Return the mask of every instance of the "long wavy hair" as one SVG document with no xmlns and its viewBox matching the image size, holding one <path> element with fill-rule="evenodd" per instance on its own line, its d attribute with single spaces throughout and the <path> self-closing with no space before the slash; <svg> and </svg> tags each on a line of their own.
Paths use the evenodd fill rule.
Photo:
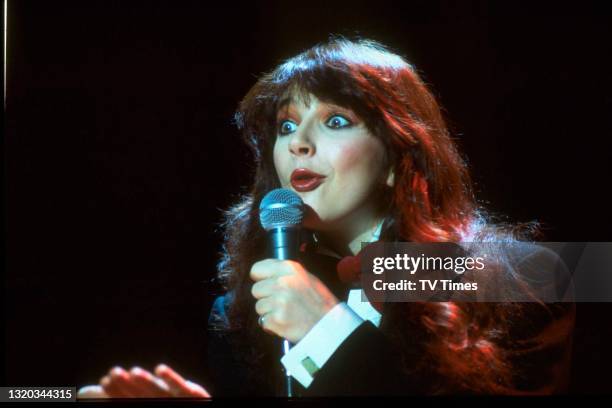
<svg viewBox="0 0 612 408">
<path fill-rule="evenodd" d="M 264 335 L 257 325 L 249 272 L 253 263 L 265 257 L 266 236 L 258 221 L 258 204 L 267 192 L 280 186 L 273 162 L 272 153 L 277 131 L 277 111 L 287 94 L 315 95 L 319 100 L 350 108 L 361 118 L 372 135 L 383 142 L 394 177 L 394 186 L 386 191 L 388 231 L 395 231 L 394 239 L 416 242 L 450 242 L 517 239 L 517 227 L 491 223 L 475 199 L 467 166 L 451 137 L 438 103 L 413 66 L 381 44 L 371 40 L 332 37 L 328 42 L 317 45 L 279 65 L 276 69 L 262 76 L 242 100 L 235 116 L 235 122 L 254 154 L 255 172 L 251 190 L 225 213 L 223 250 L 218 276 L 231 298 L 228 312 L 229 330 L 248 341 L 243 357 L 254 369 L 265 360 L 266 351 L 272 347 L 269 335 Z M 513 351 L 516 346 L 509 334 L 511 323 L 528 317 L 525 305 L 507 304 L 444 302 L 386 304 L 381 327 L 402 351 L 405 370 L 423 382 L 423 392 L 432 393 L 456 392 L 517 393 L 517 371 L 513 365 Z M 535 231 L 535 224 L 526 224 L 520 229 L 528 234 Z M 390 235 L 383 232 L 382 239 L 389 239 Z"/>
</svg>

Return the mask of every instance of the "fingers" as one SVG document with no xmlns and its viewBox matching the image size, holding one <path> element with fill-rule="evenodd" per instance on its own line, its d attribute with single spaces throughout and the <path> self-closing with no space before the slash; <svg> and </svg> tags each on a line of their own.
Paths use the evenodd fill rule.
<svg viewBox="0 0 612 408">
<path fill-rule="evenodd" d="M 273 276 L 275 271 L 275 266 L 281 261 L 273 259 L 265 259 L 254 263 L 250 271 L 250 276 L 253 281 L 257 282 L 264 279 L 267 279 Z"/>
<path fill-rule="evenodd" d="M 167 384 L 147 371 L 138 367 L 133 367 L 130 371 L 132 385 L 137 392 L 137 396 L 152 398 L 160 398 L 173 396 L 172 395 Z"/>
<path fill-rule="evenodd" d="M 138 397 L 145 398 L 171 397 L 172 394 L 169 388 L 161 379 L 157 378 L 150 373 L 138 367 L 133 367 L 128 373 L 120 367 L 116 367 L 111 370 L 107 376 L 103 377 L 100 383 L 103 390 L 109 397 L 122 398 Z"/>
<path fill-rule="evenodd" d="M 300 264 L 293 261 L 285 260 L 281 260 L 269 258 L 254 263 L 250 271 L 250 276 L 252 280 L 256 282 L 273 277 L 293 273 L 295 266 Z"/>
<path fill-rule="evenodd" d="M 274 326 L 273 322 L 274 314 L 274 303 L 273 299 L 269 298 L 265 298 L 256 302 L 255 309 L 256 307 L 256 313 L 261 317 L 258 323 L 265 332 L 272 334 L 276 334 L 271 328 Z"/>
<path fill-rule="evenodd" d="M 251 291 L 252 296 L 256 299 L 261 299 L 270 296 L 278 291 L 278 285 L 277 279 L 271 278 L 266 279 L 257 282 L 252 286 Z"/>
<path fill-rule="evenodd" d="M 124 398 L 137 396 L 131 389 L 129 374 L 120 367 L 116 367 L 111 369 L 108 375 L 102 378 L 100 384 L 103 388 L 105 393 L 112 397 L 122 397 Z"/>
<path fill-rule="evenodd" d="M 186 380 L 168 366 L 160 363 L 155 370 L 155 374 L 161 378 L 168 386 L 174 396 L 181 397 L 194 397 L 209 398 L 210 396 L 208 392 L 202 387 L 196 384 Z"/>
<path fill-rule="evenodd" d="M 105 376 L 100 380 L 100 385 L 94 385 L 82 387 L 77 394 L 77 398 L 128 398 L 132 397 L 151 398 L 185 397 L 210 398 L 209 394 L 202 386 L 186 380 L 168 366 L 161 364 L 155 369 L 155 375 L 139 367 L 134 367 L 128 372 L 120 367 L 115 367 Z"/>
<path fill-rule="evenodd" d="M 210 398 L 211 398 L 211 395 L 201 386 L 197 384 L 187 380 L 186 385 L 191 389 L 192 395 L 193 397 Z"/>
<path fill-rule="evenodd" d="M 269 298 L 264 298 L 259 300 L 258 300 L 255 305 L 255 309 L 257 314 L 260 316 L 264 315 L 271 312 L 273 309 L 273 300 Z"/>
<path fill-rule="evenodd" d="M 276 293 L 281 289 L 289 287 L 296 277 L 303 271 L 303 267 L 297 262 L 286 260 L 267 259 L 254 263 L 250 272 L 250 276 L 255 282 L 252 287 L 251 292 L 254 298 L 259 299 L 267 297 Z"/>
<path fill-rule="evenodd" d="M 163 364 L 159 364 L 155 369 L 155 374 L 161 378 L 168 386 L 172 393 L 177 396 L 188 394 L 190 391 L 189 387 L 186 385 L 186 381 L 177 373 L 169 367 Z"/>
<path fill-rule="evenodd" d="M 89 385 L 80 388 L 77 393 L 77 399 L 96 398 L 108 398 L 109 396 L 105 393 L 103 388 L 99 385 Z"/>
</svg>

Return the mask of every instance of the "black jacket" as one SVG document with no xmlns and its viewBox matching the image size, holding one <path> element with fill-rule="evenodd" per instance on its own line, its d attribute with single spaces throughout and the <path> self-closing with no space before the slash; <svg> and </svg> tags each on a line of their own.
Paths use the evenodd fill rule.
<svg viewBox="0 0 612 408">
<path fill-rule="evenodd" d="M 402 325 L 401 315 L 394 312 L 407 305 L 393 304 L 392 308 L 385 307 L 380 329 L 367 321 L 357 328 L 341 345 L 321 369 L 317 372 L 311 385 L 305 390 L 296 380 L 292 381 L 295 396 L 378 396 L 428 394 L 435 393 L 468 394 L 481 392 L 475 383 L 473 388 L 458 379 L 438 369 L 435 355 L 424 358 L 426 351 L 422 344 L 423 328 L 417 321 Z M 511 392 L 519 394 L 564 392 L 567 383 L 569 368 L 574 312 L 574 304 L 568 303 L 551 305 L 545 311 L 536 303 L 520 305 L 521 314 L 510 332 L 519 340 L 513 345 L 507 346 L 517 352 L 511 361 L 513 366 L 515 389 Z M 274 340 L 274 345 L 266 363 L 257 367 L 262 367 L 255 372 L 233 341 L 231 332 L 209 330 L 208 360 L 211 379 L 210 389 L 212 396 L 284 396 L 283 386 L 285 379 L 280 361 L 282 348 L 280 339 Z M 346 301 L 349 288 L 340 283 L 335 272 L 336 259 L 312 254 L 302 260 L 308 270 L 326 271 L 319 276 L 338 298 Z M 213 305 L 209 320 L 209 327 L 227 325 L 227 308 L 232 298 L 229 294 L 217 298 Z M 402 345 L 412 349 L 402 355 L 413 358 L 415 370 L 411 370 L 412 361 L 402 364 L 398 342 L 393 340 L 397 335 L 384 327 L 403 327 L 401 336 L 406 336 Z M 538 338 L 546 338 L 545 347 L 538 346 Z"/>
</svg>

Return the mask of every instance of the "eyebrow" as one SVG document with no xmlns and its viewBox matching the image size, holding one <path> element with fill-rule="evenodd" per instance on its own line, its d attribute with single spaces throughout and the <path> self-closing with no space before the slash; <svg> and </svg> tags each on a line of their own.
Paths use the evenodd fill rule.
<svg viewBox="0 0 612 408">
<path fill-rule="evenodd" d="M 358 117 L 353 109 L 336 104 L 332 102 L 321 102 L 321 104 L 327 106 L 328 110 L 329 109 L 342 111 L 351 116 L 353 120 L 358 121 Z M 279 102 L 276 117 L 279 118 L 282 114 L 284 109 L 289 110 L 291 104 L 296 102 L 294 98 L 290 97 L 286 97 Z M 317 111 L 321 111 L 320 107 Z"/>
<path fill-rule="evenodd" d="M 292 98 L 288 97 L 283 98 L 278 104 L 278 110 L 279 110 L 294 102 Z"/>
<path fill-rule="evenodd" d="M 288 98 L 283 100 L 279 103 L 277 111 L 275 117 L 276 115 L 277 121 L 283 114 L 288 113 L 290 106 L 293 101 Z"/>
</svg>

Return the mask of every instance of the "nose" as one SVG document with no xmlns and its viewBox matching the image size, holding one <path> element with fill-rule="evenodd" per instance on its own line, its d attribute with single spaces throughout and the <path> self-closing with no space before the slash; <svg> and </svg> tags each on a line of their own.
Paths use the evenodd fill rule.
<svg viewBox="0 0 612 408">
<path fill-rule="evenodd" d="M 294 133 L 289 144 L 289 150 L 291 154 L 298 156 L 306 156 L 306 157 L 314 155 L 316 150 L 315 145 L 313 141 L 309 131 L 305 128 L 303 128 Z"/>
</svg>

